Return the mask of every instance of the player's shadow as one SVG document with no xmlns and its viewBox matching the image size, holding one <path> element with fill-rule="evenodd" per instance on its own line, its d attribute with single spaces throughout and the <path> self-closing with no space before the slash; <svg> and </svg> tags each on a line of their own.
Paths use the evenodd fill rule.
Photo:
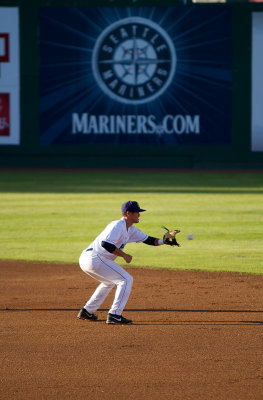
<svg viewBox="0 0 263 400">
<path fill-rule="evenodd" d="M 188 321 L 182 320 L 184 321 L 177 320 L 179 321 L 158 322 L 160 321 L 143 321 L 133 322 L 133 325 L 145 325 L 150 326 L 148 325 L 157 326 L 165 326 L 163 325 L 170 326 L 175 325 L 177 326 L 182 325 L 186 326 L 187 325 L 196 326 L 194 325 L 210 326 L 208 325 L 215 326 L 240 326 L 259 325 L 263 325 L 263 321 L 210 321 L 203 320 L 199 321 Z"/>
<path fill-rule="evenodd" d="M 211 320 L 200 319 L 198 320 L 184 320 L 178 317 L 176 320 L 166 321 L 159 320 L 137 321 L 134 322 L 134 325 L 214 325 L 212 326 L 219 325 L 217 326 L 224 325 L 241 325 L 262 324 L 263 326 L 263 321 L 253 320 Z M 243 313 L 249 313 L 247 314 L 256 313 L 263 313 L 263 310 L 203 310 L 195 309 L 197 310 L 189 309 L 133 309 L 125 309 L 125 311 L 134 312 L 156 312 L 163 313 L 167 312 L 182 313 L 208 313 L 208 314 L 212 313 L 216 314 L 217 313 L 236 313 L 234 314 Z"/>
<path fill-rule="evenodd" d="M 139 309 L 125 308 L 125 311 L 136 312 L 167 312 L 196 313 L 263 313 L 263 310 L 216 310 L 210 309 L 206 310 L 200 309 Z M 100 311 L 107 311 L 107 309 L 100 309 Z"/>
</svg>

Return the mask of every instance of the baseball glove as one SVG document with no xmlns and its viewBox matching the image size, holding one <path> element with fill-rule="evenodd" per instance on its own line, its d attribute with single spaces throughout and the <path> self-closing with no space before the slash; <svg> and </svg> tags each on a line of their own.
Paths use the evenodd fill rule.
<svg viewBox="0 0 263 400">
<path fill-rule="evenodd" d="M 171 231 L 167 228 L 163 226 L 161 227 L 168 231 L 164 234 L 163 238 L 164 244 L 172 246 L 176 246 L 180 247 L 180 245 L 177 241 L 175 235 L 181 231 L 179 230 L 175 230 Z"/>
</svg>

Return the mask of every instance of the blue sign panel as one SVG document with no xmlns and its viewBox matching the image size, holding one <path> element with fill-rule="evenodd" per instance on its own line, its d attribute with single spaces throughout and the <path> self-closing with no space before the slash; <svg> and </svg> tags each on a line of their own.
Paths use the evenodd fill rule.
<svg viewBox="0 0 263 400">
<path fill-rule="evenodd" d="M 40 118 L 41 144 L 146 144 L 169 145 L 202 144 L 227 144 L 231 142 L 232 67 L 231 8 L 205 7 L 161 7 L 63 8 L 41 8 L 40 13 Z"/>
</svg>

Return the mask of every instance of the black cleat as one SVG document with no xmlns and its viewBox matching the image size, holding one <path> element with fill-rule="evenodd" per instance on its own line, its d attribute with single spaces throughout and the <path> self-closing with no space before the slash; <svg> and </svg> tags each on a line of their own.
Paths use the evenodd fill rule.
<svg viewBox="0 0 263 400">
<path fill-rule="evenodd" d="M 92 313 L 90 313 L 84 308 L 82 308 L 79 312 L 77 317 L 80 319 L 84 320 L 85 319 L 93 321 L 96 321 L 98 318 L 98 316 Z"/>
<path fill-rule="evenodd" d="M 109 313 L 107 317 L 106 323 L 109 324 L 132 324 L 132 320 L 124 318 L 122 315 L 113 314 Z"/>
</svg>

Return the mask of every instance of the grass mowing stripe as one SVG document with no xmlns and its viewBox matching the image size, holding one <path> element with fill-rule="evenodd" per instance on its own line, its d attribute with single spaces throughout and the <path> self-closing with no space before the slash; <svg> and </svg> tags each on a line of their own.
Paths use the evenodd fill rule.
<svg viewBox="0 0 263 400">
<path fill-rule="evenodd" d="M 75 171 L 47 172 L 43 171 L 21 172 L 14 172 L 0 171 L 0 192 L 39 192 L 62 193 L 98 193 L 137 192 L 135 193 L 148 192 L 160 193 L 165 192 L 209 193 L 213 192 L 218 193 L 250 192 L 256 194 L 263 193 L 262 178 L 262 173 L 216 172 L 199 172 L 201 173 L 177 172 L 112 172 L 106 173 L 95 171 L 79 172 Z"/>
<path fill-rule="evenodd" d="M 138 228 L 152 236 L 161 237 L 163 233 L 161 225 L 181 229 L 178 240 L 182 245 L 179 249 L 166 246 L 155 248 L 141 244 L 128 244 L 125 250 L 133 255 L 133 266 L 142 266 L 164 268 L 263 273 L 262 240 L 263 205 L 262 199 L 263 187 L 262 175 L 258 173 L 188 173 L 172 172 L 166 173 L 144 172 L 140 173 L 126 172 L 104 173 L 76 172 L 1 172 L 0 173 L 0 211 L 1 215 L 0 238 L 1 242 L 0 259 L 18 259 L 78 263 L 79 254 L 110 221 L 120 218 L 120 205 L 128 199 L 135 200 L 149 212 L 142 213 Z M 186 237 L 188 233 L 195 233 L 195 239 L 189 242 Z"/>
</svg>

